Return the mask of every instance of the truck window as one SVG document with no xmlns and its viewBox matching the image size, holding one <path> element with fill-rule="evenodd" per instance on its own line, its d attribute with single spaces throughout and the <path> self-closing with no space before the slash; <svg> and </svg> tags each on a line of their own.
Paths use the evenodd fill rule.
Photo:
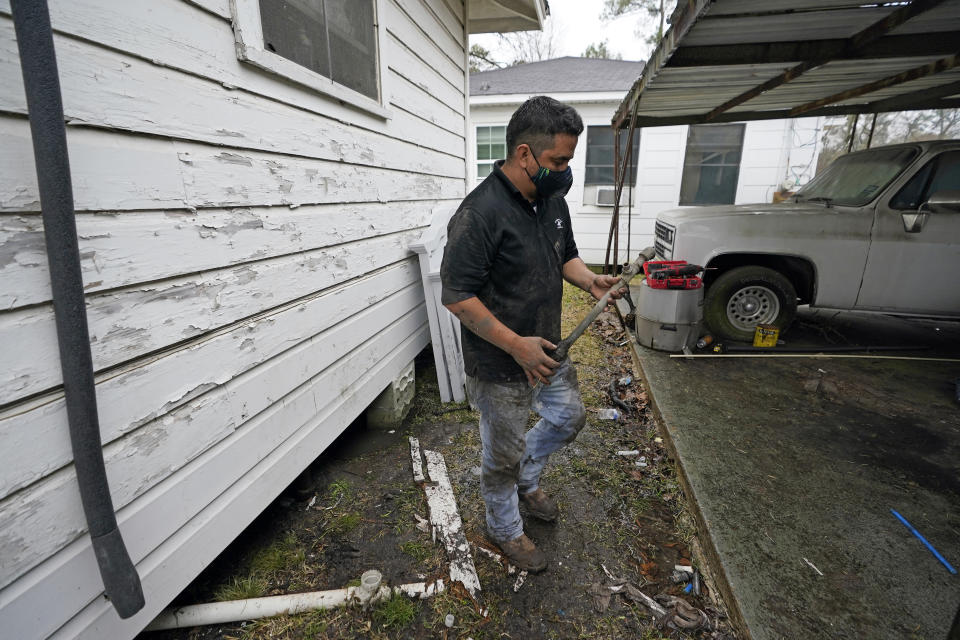
<svg viewBox="0 0 960 640">
<path fill-rule="evenodd" d="M 960 151 L 950 151 L 939 155 L 925 165 L 892 199 L 890 205 L 891 209 L 906 210 L 916 210 L 936 192 L 944 190 L 960 190 Z"/>
<path fill-rule="evenodd" d="M 838 159 L 823 172 L 798 191 L 796 195 L 797 201 L 817 199 L 824 200 L 840 205 L 855 206 L 863 206 L 875 198 L 894 179 L 900 174 L 917 155 L 918 149 L 914 147 L 881 148 L 850 154 Z"/>
</svg>

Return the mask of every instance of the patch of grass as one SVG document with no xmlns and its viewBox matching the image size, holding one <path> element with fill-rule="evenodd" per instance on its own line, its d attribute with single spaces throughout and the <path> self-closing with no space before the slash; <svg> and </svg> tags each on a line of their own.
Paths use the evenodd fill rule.
<svg viewBox="0 0 960 640">
<path fill-rule="evenodd" d="M 299 640 L 328 638 L 365 637 L 379 639 L 384 636 L 369 633 L 369 622 L 357 610 L 340 608 L 328 610 L 318 610 L 295 615 L 281 615 L 255 620 L 245 624 L 240 631 L 240 637 L 244 640 Z M 226 633 L 222 638 L 227 639 L 237 637 Z"/>
<path fill-rule="evenodd" d="M 322 609 L 307 613 L 302 616 L 304 624 L 303 628 L 304 634 L 308 637 L 313 638 L 326 633 L 333 617 L 331 611 Z"/>
<path fill-rule="evenodd" d="M 291 532 L 279 540 L 268 546 L 257 551 L 250 562 L 250 570 L 253 575 L 269 576 L 284 570 L 293 569 L 303 564 L 305 560 L 305 551 L 301 546 L 295 534 Z"/>
<path fill-rule="evenodd" d="M 253 575 L 240 578 L 235 577 L 229 582 L 217 588 L 214 594 L 215 600 L 223 602 L 260 597 L 267 591 L 269 585 L 265 579 Z"/>
<path fill-rule="evenodd" d="M 361 516 L 358 512 L 350 511 L 332 516 L 328 527 L 328 531 L 343 536 L 357 528 L 363 520 Z"/>
<path fill-rule="evenodd" d="M 327 492 L 329 500 L 335 504 L 350 496 L 352 492 L 352 488 L 348 481 L 340 479 L 333 482 L 330 485 Z"/>
<path fill-rule="evenodd" d="M 459 596 L 449 590 L 435 596 L 428 601 L 432 614 L 423 622 L 424 626 L 439 635 L 446 632 L 445 619 L 448 614 L 452 614 L 454 618 L 454 624 L 448 636 L 454 638 L 471 636 L 476 639 L 488 637 L 482 632 L 486 629 L 495 630 L 503 627 L 504 614 L 498 607 L 503 601 L 497 600 L 492 597 L 485 601 L 488 617 L 481 616 L 475 603 L 468 596 Z M 493 637 L 501 638 L 498 634 Z"/>
<path fill-rule="evenodd" d="M 401 628 L 410 624 L 416 616 L 418 612 L 418 607 L 409 597 L 402 595 L 395 595 L 389 599 L 382 601 L 375 606 L 373 610 L 373 620 L 379 626 L 385 628 Z"/>
<path fill-rule="evenodd" d="M 415 559 L 418 563 L 422 563 L 434 555 L 434 548 L 418 541 L 409 541 L 398 545 L 401 551 Z"/>
<path fill-rule="evenodd" d="M 393 530 L 395 534 L 402 536 L 413 531 L 416 525 L 414 514 L 421 514 L 425 512 L 423 491 L 418 487 L 405 485 L 397 491 L 393 492 L 391 499 L 384 504 L 384 511 L 380 514 L 386 524 L 392 524 Z"/>
</svg>

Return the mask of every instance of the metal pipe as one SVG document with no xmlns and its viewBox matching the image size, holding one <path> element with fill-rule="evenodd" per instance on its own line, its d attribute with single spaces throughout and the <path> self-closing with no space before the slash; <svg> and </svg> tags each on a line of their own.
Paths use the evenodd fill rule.
<svg viewBox="0 0 960 640">
<path fill-rule="evenodd" d="M 653 259 L 655 252 L 654 247 L 649 247 L 641 251 L 637 259 L 625 267 L 619 278 L 598 301 L 590 312 L 572 332 L 558 344 L 557 349 L 547 355 L 555 360 L 560 361 L 566 357 L 570 347 L 584 332 L 590 324 L 594 321 L 610 302 L 612 292 L 629 284 L 630 280 L 642 270 L 643 263 Z"/>
<path fill-rule="evenodd" d="M 11 6 L 19 52 L 35 158 L 65 397 L 75 469 L 87 526 L 106 594 L 122 619 L 132 616 L 145 605 L 141 584 L 119 531 L 106 477 L 97 412 L 93 367 L 85 307 L 61 94 L 47 0 L 12 0 Z"/>
<path fill-rule="evenodd" d="M 859 117 L 859 113 L 856 114 L 852 125 L 847 151 L 849 154 L 852 150 L 856 134 L 856 130 L 858 123 Z"/>
<path fill-rule="evenodd" d="M 870 130 L 866 146 L 867 150 L 871 148 L 872 142 L 873 137 L 878 116 L 878 113 L 874 113 L 873 116 Z"/>
<path fill-rule="evenodd" d="M 724 352 L 729 353 L 835 353 L 855 352 L 890 351 L 922 351 L 930 348 L 926 346 L 893 345 L 863 346 L 846 345 L 836 346 L 806 346 L 784 347 L 759 347 L 744 345 L 731 345 L 724 348 Z"/>
<path fill-rule="evenodd" d="M 154 631 L 184 628 L 258 619 L 283 614 L 291 615 L 314 610 L 330 609 L 353 604 L 367 607 L 395 595 L 403 595 L 417 599 L 425 599 L 445 591 L 445 586 L 442 578 L 432 582 L 411 583 L 392 587 L 382 584 L 382 574 L 374 569 L 363 573 L 360 586 L 331 590 L 200 604 L 165 610 L 146 627 L 144 631 Z"/>
<path fill-rule="evenodd" d="M 669 358 L 700 359 L 737 358 L 802 358 L 825 359 L 872 359 L 906 361 L 945 362 L 960 363 L 960 358 L 948 358 L 926 357 L 855 354 L 803 353 L 771 353 L 767 354 L 751 353 L 736 353 L 734 354 L 670 354 Z"/>
</svg>

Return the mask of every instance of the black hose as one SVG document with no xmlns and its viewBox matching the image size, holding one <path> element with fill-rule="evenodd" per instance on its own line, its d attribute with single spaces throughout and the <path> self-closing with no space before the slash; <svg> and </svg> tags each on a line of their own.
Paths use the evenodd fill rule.
<svg viewBox="0 0 960 640">
<path fill-rule="evenodd" d="M 65 397 L 74 462 L 84 513 L 106 594 L 121 618 L 128 618 L 144 607 L 144 599 L 140 580 L 119 532 L 106 476 L 98 421 L 93 369 L 80 264 L 64 118 L 49 12 L 46 0 L 12 0 L 11 5 L 20 58 L 33 144 L 53 298 Z"/>
<path fill-rule="evenodd" d="M 610 383 L 608 388 L 611 402 L 622 409 L 625 413 L 629 413 L 631 410 L 630 406 L 628 405 L 620 399 L 616 389 L 618 380 L 615 378 Z"/>
</svg>

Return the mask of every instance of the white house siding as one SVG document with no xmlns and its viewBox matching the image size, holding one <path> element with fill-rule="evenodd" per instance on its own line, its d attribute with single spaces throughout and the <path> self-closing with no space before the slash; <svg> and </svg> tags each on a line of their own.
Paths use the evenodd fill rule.
<svg viewBox="0 0 960 640">
<path fill-rule="evenodd" d="M 808 119 L 758 121 L 747 123 L 735 203 L 769 202 L 774 192 L 787 177 L 794 183 L 802 185 L 812 177 L 819 148 L 819 119 Z M 625 205 L 621 206 L 619 236 L 619 263 L 627 260 L 628 234 L 632 260 L 638 251 L 653 244 L 653 229 L 658 212 L 678 207 L 688 127 L 684 125 L 639 129 L 639 156 L 636 163 L 637 185 L 634 190 L 632 210 Z M 575 235 L 581 257 L 589 264 L 603 264 L 605 260 L 612 208 L 584 203 L 584 177 L 587 139 L 582 135 L 572 164 L 574 184 L 566 198 L 570 208 Z M 493 105 L 494 96 L 484 96 L 470 107 L 470 137 L 471 153 L 475 153 L 476 126 L 504 126 L 521 102 L 502 100 Z M 608 126 L 622 96 L 606 101 L 598 101 L 595 96 L 579 97 L 575 94 L 555 94 L 557 98 L 566 101 L 578 110 L 586 126 Z M 468 180 L 473 185 L 476 181 L 476 169 L 473 163 Z"/>
<path fill-rule="evenodd" d="M 433 211 L 448 209 L 464 196 L 464 9 L 456 0 L 379 0 L 384 103 L 389 120 L 355 109 L 238 61 L 227 0 L 51 0 L 51 10 L 63 96 L 106 467 L 121 530 L 144 584 L 146 608 L 122 622 L 105 599 L 85 526 L 72 466 L 28 120 L 8 0 L 0 0 L 0 228 L 0 554 L 0 636 L 14 638 L 121 638 L 135 635 L 376 397 L 430 339 L 418 265 L 408 246 L 430 222 Z"/>
</svg>

